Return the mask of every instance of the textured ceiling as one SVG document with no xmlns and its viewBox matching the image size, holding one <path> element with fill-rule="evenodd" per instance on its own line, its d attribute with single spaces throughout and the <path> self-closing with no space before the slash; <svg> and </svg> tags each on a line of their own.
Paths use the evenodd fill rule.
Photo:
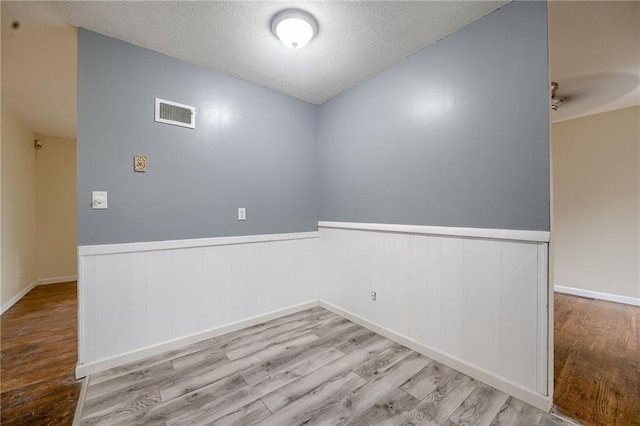
<svg viewBox="0 0 640 426">
<path fill-rule="evenodd" d="M 623 108 L 640 104 L 640 2 L 596 1 L 579 2 L 551 1 L 549 5 L 550 79 L 559 83 L 557 95 L 567 100 L 551 116 L 554 122 Z"/>
<path fill-rule="evenodd" d="M 76 25 L 211 68 L 315 103 L 320 103 L 497 8 L 507 2 L 351 2 L 271 2 L 2 2 L 2 100 L 35 132 L 44 135 L 74 138 L 76 123 Z M 552 116 L 553 122 L 640 104 L 640 2 L 577 2 L 551 1 L 549 5 L 550 78 L 560 83 L 558 94 L 568 100 Z M 300 7 L 314 14 L 320 23 L 320 35 L 302 50 L 287 50 L 269 31 L 269 21 L 276 12 L 287 7 Z M 22 24 L 18 30 L 11 29 L 11 23 L 17 20 Z"/>
<path fill-rule="evenodd" d="M 2 1 L 2 45 L 3 99 L 38 133 L 70 137 L 75 136 L 75 118 L 72 124 L 57 116 L 69 111 L 68 105 L 72 103 L 75 117 L 75 41 L 72 26 L 79 26 L 240 78 L 314 103 L 321 103 L 434 42 L 504 5 L 507 1 L 480 1 L 414 2 L 396 1 L 367 2 L 344 1 L 280 2 L 275 1 L 219 2 L 116 2 L 104 1 L 82 2 L 10 2 Z M 308 46 L 299 50 L 286 49 L 270 32 L 270 20 L 278 11 L 291 7 L 301 8 L 313 14 L 319 22 L 319 34 Z M 33 114 L 34 110 L 51 110 L 49 117 Z M 14 19 L 22 23 L 18 31 L 10 28 Z M 41 101 L 35 109 L 32 101 L 34 97 Z M 74 129 L 62 131 L 61 126 Z"/>
<path fill-rule="evenodd" d="M 321 103 L 405 57 L 493 11 L 506 2 L 326 2 L 253 2 L 52 2 L 42 5 L 49 15 L 61 21 L 117 38 L 283 92 L 313 103 Z M 296 51 L 285 48 L 270 32 L 270 20 L 278 11 L 290 7 L 299 7 L 313 14 L 319 22 L 319 35 L 306 48 Z"/>
</svg>

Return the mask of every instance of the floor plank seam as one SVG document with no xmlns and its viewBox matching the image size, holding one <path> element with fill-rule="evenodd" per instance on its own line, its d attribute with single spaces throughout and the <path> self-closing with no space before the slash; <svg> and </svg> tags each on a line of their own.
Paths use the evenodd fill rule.
<svg viewBox="0 0 640 426">
<path fill-rule="evenodd" d="M 263 398 L 258 399 L 260 400 L 265 407 L 269 412 L 270 414 L 274 414 L 273 413 L 269 408 L 265 402 Z"/>
</svg>

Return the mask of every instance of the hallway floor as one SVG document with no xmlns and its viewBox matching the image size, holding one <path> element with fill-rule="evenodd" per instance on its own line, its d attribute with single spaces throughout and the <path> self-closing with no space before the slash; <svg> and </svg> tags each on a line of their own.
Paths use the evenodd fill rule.
<svg viewBox="0 0 640 426">
<path fill-rule="evenodd" d="M 586 424 L 601 425 L 640 425 L 640 307 L 578 297 L 564 294 L 555 293 L 555 319 L 554 330 L 555 338 L 554 377 L 555 381 L 554 402 L 559 408 L 559 412 Z"/>
<path fill-rule="evenodd" d="M 80 382 L 75 380 L 74 371 L 77 360 L 77 303 L 76 282 L 37 286 L 0 317 L 1 337 L 1 364 L 0 373 L 1 385 L 0 389 L 1 418 L 0 422 L 3 426 L 16 425 L 71 425 L 80 389 Z"/>
</svg>

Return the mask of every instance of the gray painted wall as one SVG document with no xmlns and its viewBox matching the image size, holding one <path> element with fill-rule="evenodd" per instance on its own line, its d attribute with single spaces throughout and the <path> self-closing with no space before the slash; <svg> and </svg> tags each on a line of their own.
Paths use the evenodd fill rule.
<svg viewBox="0 0 640 426">
<path fill-rule="evenodd" d="M 320 220 L 508 229 L 549 230 L 549 143 L 547 37 L 546 3 L 542 2 L 518 2 L 510 4 L 430 46 L 391 68 L 330 100 L 319 108 L 318 139 L 320 206 Z"/>
<path fill-rule="evenodd" d="M 82 29 L 78 30 L 78 241 L 82 245 L 307 231 L 316 229 L 317 220 L 537 230 L 549 230 L 549 143 L 546 4 L 542 2 L 514 2 L 451 35 L 318 107 L 282 94 Z M 197 106 L 197 129 L 193 130 L 153 122 L 153 101 L 155 96 Z M 109 210 L 91 210 L 90 191 L 108 190 Z M 148 173 L 133 173 L 132 157 L 137 154 L 148 155 Z M 237 221 L 237 207 L 247 207 L 247 221 Z"/>
<path fill-rule="evenodd" d="M 78 29 L 78 244 L 85 245 L 307 231 L 317 230 L 316 124 L 317 107 L 294 98 L 86 30 Z M 196 106 L 196 129 L 192 130 L 154 122 L 154 96 Z M 108 210 L 92 210 L 90 204 L 91 190 L 108 190 Z M 148 172 L 138 173 L 133 172 L 133 156 L 137 154 L 148 156 Z M 247 221 L 237 221 L 237 207 L 247 208 Z"/>
</svg>

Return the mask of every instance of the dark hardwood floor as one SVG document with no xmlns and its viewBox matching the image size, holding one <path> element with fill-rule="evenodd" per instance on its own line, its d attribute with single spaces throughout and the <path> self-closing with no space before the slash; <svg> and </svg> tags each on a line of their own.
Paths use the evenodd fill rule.
<svg viewBox="0 0 640 426">
<path fill-rule="evenodd" d="M 77 360 L 77 305 L 76 282 L 36 287 L 0 317 L 1 336 L 0 341 L 1 356 L 0 378 L 1 384 L 0 389 L 1 425 L 71 425 L 80 389 L 80 382 L 75 380 L 74 371 Z"/>
<path fill-rule="evenodd" d="M 555 339 L 554 374 L 555 384 L 554 401 L 561 413 L 574 418 L 586 424 L 599 425 L 640 425 L 640 307 L 590 299 L 555 293 L 555 322 L 554 327 Z"/>
</svg>

